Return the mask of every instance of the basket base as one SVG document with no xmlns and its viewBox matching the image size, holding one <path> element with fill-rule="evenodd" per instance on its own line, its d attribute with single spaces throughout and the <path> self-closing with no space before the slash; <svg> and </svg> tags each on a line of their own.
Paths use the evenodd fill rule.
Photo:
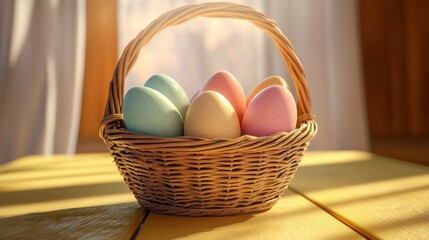
<svg viewBox="0 0 429 240">
<path fill-rule="evenodd" d="M 269 210 L 276 203 L 278 199 L 275 199 L 261 203 L 241 207 L 229 208 L 221 208 L 217 209 L 209 208 L 205 209 L 199 208 L 192 208 L 180 207 L 168 205 L 164 205 L 148 202 L 144 200 L 136 198 L 141 206 L 159 214 L 174 215 L 184 216 L 205 217 L 226 216 L 233 215 L 254 214 L 263 212 Z"/>
</svg>

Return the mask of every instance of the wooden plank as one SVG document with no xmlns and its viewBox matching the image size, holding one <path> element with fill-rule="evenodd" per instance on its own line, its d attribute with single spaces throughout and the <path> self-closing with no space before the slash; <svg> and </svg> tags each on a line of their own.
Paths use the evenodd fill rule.
<svg viewBox="0 0 429 240">
<path fill-rule="evenodd" d="M 111 205 L 92 207 L 61 210 L 43 213 L 36 213 L 4 218 L 0 218 L 0 238 L 3 239 L 130 239 L 142 221 L 143 212 L 139 207 L 137 203 L 125 203 Z"/>
<path fill-rule="evenodd" d="M 394 239 L 429 239 L 429 167 L 405 162 L 375 155 L 369 153 L 353 151 L 346 151 L 342 152 L 309 152 L 304 158 L 290 187 L 317 204 L 365 236 L 371 238 Z"/>
<path fill-rule="evenodd" d="M 270 210 L 259 214 L 221 217 L 188 217 L 170 216 L 151 213 L 143 225 L 136 239 L 149 239 L 153 240 L 176 239 L 202 239 L 206 240 L 217 239 L 233 239 L 237 240 L 272 239 L 360 239 L 364 238 L 301 196 L 291 191 L 286 191 L 282 199 Z"/>
<path fill-rule="evenodd" d="M 86 154 L 73 156 L 66 155 L 50 157 L 37 156 L 22 158 L 0 168 L 0 239 L 25 239 L 30 237 L 37 239 L 51 239 L 78 238 L 87 239 L 91 238 L 104 239 L 129 239 L 142 221 L 145 213 L 138 205 L 132 194 L 125 185 L 109 154 Z"/>
</svg>

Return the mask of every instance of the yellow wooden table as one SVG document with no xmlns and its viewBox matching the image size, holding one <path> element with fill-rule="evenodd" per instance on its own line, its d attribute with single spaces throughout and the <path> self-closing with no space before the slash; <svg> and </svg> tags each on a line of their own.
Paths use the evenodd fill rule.
<svg viewBox="0 0 429 240">
<path fill-rule="evenodd" d="M 382 239 L 429 239 L 429 167 L 408 163 L 363 152 L 342 151 L 340 152 L 307 152 L 290 187 L 276 205 L 270 210 L 259 214 L 224 217 L 206 217 L 202 218 L 159 215 L 140 208 L 123 182 L 109 154 L 85 154 L 73 156 L 59 155 L 51 157 L 33 156 L 20 159 L 0 167 L 0 239 L 205 239 L 361 239 L 365 238 Z"/>
</svg>

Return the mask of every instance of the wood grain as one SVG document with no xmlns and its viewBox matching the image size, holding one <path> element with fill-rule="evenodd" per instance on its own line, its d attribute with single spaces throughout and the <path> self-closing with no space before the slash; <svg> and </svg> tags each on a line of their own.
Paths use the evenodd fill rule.
<svg viewBox="0 0 429 240">
<path fill-rule="evenodd" d="M 223 239 L 245 240 L 264 239 L 270 240 L 273 239 L 362 239 L 364 238 L 301 196 L 291 191 L 287 191 L 284 195 L 273 208 L 268 211 L 259 214 L 222 217 L 181 217 L 155 214 L 151 213 L 143 225 L 136 239 L 166 240 L 164 239 L 202 239 L 206 240 Z"/>
<path fill-rule="evenodd" d="M 393 239 L 429 239 L 429 167 L 405 162 L 362 152 L 309 152 L 304 158 L 290 187 L 314 202 L 362 234 L 370 238 Z"/>
<path fill-rule="evenodd" d="M 429 18 L 427 11 L 429 5 L 428 1 L 416 0 L 403 1 L 399 0 L 381 0 L 377 1 L 367 0 L 360 0 L 360 24 L 364 75 L 367 100 L 368 117 L 371 136 L 376 138 L 387 137 L 429 137 L 429 109 L 426 105 L 429 100 L 429 82 L 429 50 L 427 43 L 429 36 L 429 29 L 427 25 Z"/>
<path fill-rule="evenodd" d="M 429 127 L 426 125 L 429 119 L 424 116 L 425 112 L 429 112 L 426 104 L 429 99 L 427 92 L 429 88 L 424 89 L 424 81 L 429 81 L 429 76 L 424 74 L 423 75 L 424 68 L 428 69 L 427 65 L 425 65 L 423 56 L 429 53 L 424 47 L 427 43 L 424 38 L 428 39 L 427 23 L 429 19 L 427 12 L 429 5 L 427 1 L 415 0 L 407 0 L 405 6 L 406 24 L 407 22 L 405 38 L 407 53 L 406 57 L 407 73 L 406 77 L 408 96 L 409 96 L 407 109 L 408 111 L 406 115 L 409 119 L 407 128 L 411 136 L 418 136 L 424 133 L 429 137 Z"/>
<path fill-rule="evenodd" d="M 63 155 L 51 157 L 37 156 L 19 159 L 9 164 L 0 167 L 0 239 L 25 239 L 29 238 L 40 239 L 129 239 L 140 224 L 145 213 L 138 205 L 135 199 L 124 183 L 109 154 L 86 154 L 73 156 Z"/>
<path fill-rule="evenodd" d="M 390 63 L 389 58 L 389 52 L 387 38 L 387 14 L 385 10 L 385 0 L 376 1 L 368 0 L 359 0 L 360 8 L 360 24 L 363 64 L 367 111 L 368 113 L 368 121 L 371 137 L 376 137 L 389 135 L 393 125 L 389 119 L 391 115 L 390 100 L 390 83 L 389 79 L 390 75 L 388 64 Z"/>
<path fill-rule="evenodd" d="M 104 206 L 70 209 L 41 213 L 36 213 L 5 218 L 0 218 L 0 238 L 5 239 L 130 239 L 141 222 L 144 213 L 139 207 L 137 203 L 124 203 Z"/>
</svg>

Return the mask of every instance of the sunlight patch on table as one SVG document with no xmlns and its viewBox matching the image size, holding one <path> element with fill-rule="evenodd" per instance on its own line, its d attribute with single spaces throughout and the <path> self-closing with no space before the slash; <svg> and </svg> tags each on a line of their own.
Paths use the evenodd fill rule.
<svg viewBox="0 0 429 240">
<path fill-rule="evenodd" d="M 329 151 L 307 151 L 301 161 L 300 166 L 305 166 L 320 165 L 344 163 L 353 162 L 365 161 L 369 161 L 373 159 L 373 155 L 369 153 L 357 151 L 343 151 L 337 152 L 333 154 Z"/>
<path fill-rule="evenodd" d="M 62 178 L 65 176 L 71 176 L 76 175 L 74 176 L 85 175 L 96 175 L 102 173 L 116 174 L 119 175 L 119 173 L 116 168 L 116 166 L 96 166 L 90 167 L 86 166 L 81 168 L 70 168 L 48 169 L 47 168 L 41 169 L 36 169 L 29 171 L 18 171 L 11 173 L 4 173 L 0 175 L 0 184 L 5 182 L 24 181 L 30 181 L 42 179 L 47 179 Z"/>
<path fill-rule="evenodd" d="M 410 192 L 424 192 L 428 190 L 429 186 L 429 174 L 425 175 L 412 176 L 404 178 L 365 183 L 340 187 L 335 187 L 318 190 L 307 191 L 305 186 L 298 184 L 292 184 L 291 188 L 310 197 L 316 197 L 317 201 L 322 201 L 325 203 L 337 205 L 343 205 L 349 203 L 353 204 L 358 202 L 369 201 L 374 201 L 374 199 L 393 198 L 397 198 L 402 195 L 409 195 Z M 428 203 L 428 209 L 429 207 L 429 201 Z M 429 195 L 427 199 L 429 200 Z"/>
<path fill-rule="evenodd" d="M 101 174 L 97 175 L 93 175 L 83 176 L 64 178 L 52 179 L 28 181 L 24 182 L 17 182 L 0 185 L 0 190 L 3 192 L 10 192 L 31 190 L 32 191 L 51 189 L 58 188 L 65 188 L 70 187 L 91 185 L 98 184 L 102 184 L 117 183 L 124 182 L 124 186 L 125 188 L 125 183 L 122 178 L 119 174 L 115 175 L 109 174 Z"/>
</svg>

